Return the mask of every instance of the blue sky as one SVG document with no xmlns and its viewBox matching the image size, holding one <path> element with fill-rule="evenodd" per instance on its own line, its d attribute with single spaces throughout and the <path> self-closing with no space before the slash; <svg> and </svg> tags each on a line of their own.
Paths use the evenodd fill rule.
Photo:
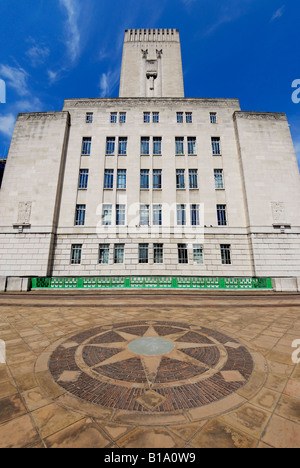
<svg viewBox="0 0 300 468">
<path fill-rule="evenodd" d="M 0 156 L 8 150 L 16 117 L 19 112 L 31 112 L 61 110 L 65 98 L 104 97 L 117 97 L 118 90 L 124 30 L 130 28 L 175 28 L 180 29 L 186 97 L 208 97 L 239 98 L 243 110 L 277 112 L 285 112 L 288 117 L 300 166 L 300 105 L 292 102 L 293 80 L 300 80 L 300 37 L 299 28 L 300 0 L 113 0 L 0 0 L 0 78 L 6 82 L 6 104 L 0 103 Z"/>
</svg>

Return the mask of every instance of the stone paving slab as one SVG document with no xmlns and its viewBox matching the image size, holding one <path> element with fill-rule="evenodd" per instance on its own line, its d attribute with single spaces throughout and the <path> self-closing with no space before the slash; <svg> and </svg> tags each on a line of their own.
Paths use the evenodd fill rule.
<svg viewBox="0 0 300 468">
<path fill-rule="evenodd" d="M 0 365 L 0 447 L 70 448 L 74 447 L 121 448 L 192 448 L 215 447 L 258 448 L 300 448 L 300 365 L 292 362 L 292 342 L 300 338 L 300 294 L 233 293 L 97 292 L 59 292 L 36 293 L 0 294 L 0 339 L 5 340 L 7 363 Z M 154 342 L 172 342 L 166 353 L 149 355 L 141 353 L 129 344 L 143 337 L 154 338 Z M 114 395 L 105 399 L 99 388 L 114 388 Z"/>
</svg>

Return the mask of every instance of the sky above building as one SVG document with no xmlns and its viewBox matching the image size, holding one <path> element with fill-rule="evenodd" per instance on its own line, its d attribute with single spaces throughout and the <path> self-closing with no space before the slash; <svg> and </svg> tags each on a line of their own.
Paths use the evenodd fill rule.
<svg viewBox="0 0 300 468">
<path fill-rule="evenodd" d="M 3 86 L 0 81 L 0 157 L 7 154 L 16 118 L 18 113 L 62 110 L 65 98 L 118 97 L 124 30 L 132 28 L 177 28 L 180 32 L 186 97 L 239 98 L 242 110 L 287 113 L 300 166 L 300 101 L 300 37 L 299 28 L 300 6 L 299 0 L 117 0 L 112 2 L 105 0 L 0 0 L 0 77 L 6 84 L 6 98 L 3 104 Z"/>
</svg>

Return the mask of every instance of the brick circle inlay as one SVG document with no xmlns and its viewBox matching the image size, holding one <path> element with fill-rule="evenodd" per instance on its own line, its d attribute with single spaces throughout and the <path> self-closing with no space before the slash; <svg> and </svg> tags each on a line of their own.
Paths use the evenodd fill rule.
<svg viewBox="0 0 300 468">
<path fill-rule="evenodd" d="M 224 334 L 212 329 L 184 323 L 149 320 L 115 324 L 87 330 L 63 341 L 51 354 L 48 364 L 50 373 L 57 384 L 69 394 L 94 405 L 111 409 L 135 412 L 169 414 L 203 407 L 220 401 L 241 389 L 249 380 L 254 368 L 254 362 L 250 353 L 244 345 Z M 149 355 L 130 350 L 131 344 L 142 338 L 151 338 L 158 342 L 162 339 L 171 344 L 165 354 Z"/>
</svg>

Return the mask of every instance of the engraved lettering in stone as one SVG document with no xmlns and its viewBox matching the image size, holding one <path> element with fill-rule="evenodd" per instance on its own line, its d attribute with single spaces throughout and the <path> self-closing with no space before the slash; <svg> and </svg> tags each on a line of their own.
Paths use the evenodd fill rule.
<svg viewBox="0 0 300 468">
<path fill-rule="evenodd" d="M 280 202 L 274 202 L 270 205 L 272 205 L 273 219 L 274 223 L 283 223 L 286 221 L 285 218 L 285 208 L 284 203 Z"/>
<path fill-rule="evenodd" d="M 32 203 L 30 202 L 21 202 L 19 203 L 18 212 L 18 219 L 17 223 L 20 224 L 29 224 L 30 220 L 31 210 Z"/>
</svg>

